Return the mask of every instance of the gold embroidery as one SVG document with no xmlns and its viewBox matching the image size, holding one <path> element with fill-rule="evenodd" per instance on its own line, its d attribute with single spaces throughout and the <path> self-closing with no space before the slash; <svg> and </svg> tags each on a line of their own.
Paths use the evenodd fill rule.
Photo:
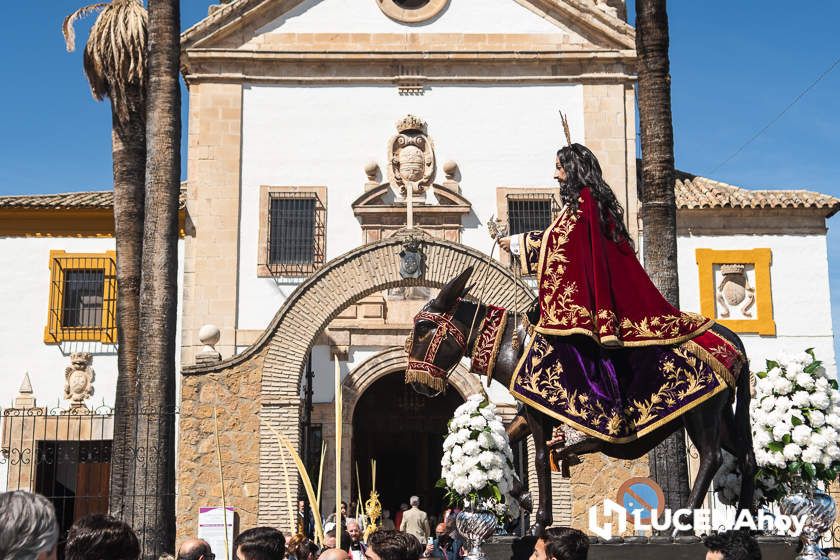
<svg viewBox="0 0 840 560">
<path fill-rule="evenodd" d="M 673 349 L 673 353 L 685 361 L 686 367 L 678 367 L 671 358 L 664 359 L 660 365 L 660 369 L 665 375 L 665 381 L 656 393 L 652 394 L 647 400 L 634 400 L 625 410 L 626 415 L 635 417 L 636 425 L 642 426 L 656 419 L 658 415 L 671 409 L 678 403 L 683 402 L 696 393 L 707 390 L 713 381 L 709 368 L 704 368 L 702 363 L 696 356 L 678 347 Z"/>
<path fill-rule="evenodd" d="M 556 362 L 544 368 L 542 361 L 549 350 L 547 340 L 543 337 L 539 337 L 532 348 L 533 353 L 529 374 L 522 379 L 522 386 L 534 394 L 539 396 L 553 406 L 563 410 L 565 414 L 584 420 L 588 419 L 589 415 L 585 407 L 589 400 L 588 395 L 580 394 L 576 391 L 569 392 L 559 383 L 559 379 L 563 372 L 562 364 Z"/>
<path fill-rule="evenodd" d="M 707 391 L 689 402 L 677 403 L 674 393 L 664 393 L 660 400 L 668 407 L 659 418 L 654 417 L 648 424 L 637 427 L 633 420 L 616 410 L 607 415 L 599 399 L 591 399 L 587 394 L 575 395 L 575 404 L 592 413 L 587 415 L 597 421 L 587 421 L 579 416 L 573 418 L 563 409 L 553 405 L 549 407 L 543 396 L 550 390 L 549 386 L 540 388 L 540 382 L 534 377 L 532 386 L 525 382 L 527 377 L 534 375 L 534 367 L 539 365 L 549 351 L 546 338 L 539 334 L 533 334 L 531 339 L 517 366 L 515 375 L 511 377 L 509 389 L 515 398 L 556 419 L 590 436 L 612 443 L 625 443 L 636 440 L 672 421 L 680 415 L 727 389 L 726 385 L 715 381 L 713 374 L 709 373 Z M 577 414 L 581 414 L 581 408 L 573 407 Z M 608 423 L 610 431 L 605 429 Z M 652 398 L 645 402 L 659 399 Z"/>
<path fill-rule="evenodd" d="M 601 309 L 597 315 L 599 326 L 599 334 L 602 335 L 614 334 L 617 330 L 616 326 L 618 322 L 616 314 L 611 310 Z"/>
<path fill-rule="evenodd" d="M 574 303 L 574 296 L 578 290 L 577 282 L 564 280 L 569 258 L 565 253 L 569 238 L 583 211 L 581 206 L 574 215 L 564 212 L 540 238 L 539 242 L 533 241 L 530 233 L 522 236 L 527 248 L 539 249 L 538 264 L 538 279 L 541 289 L 540 299 L 543 316 L 536 329 L 545 334 L 567 335 L 577 333 L 585 334 L 604 344 L 618 345 L 671 344 L 689 339 L 711 326 L 712 321 L 694 313 L 648 317 L 635 322 L 625 317 L 621 322 L 612 310 L 604 309 L 596 311 Z M 692 330 L 690 334 L 681 336 L 683 326 Z M 551 241 L 556 241 L 552 251 L 546 251 Z M 555 326 L 542 328 L 544 321 Z"/>
<path fill-rule="evenodd" d="M 634 322 L 626 318 L 620 323 L 622 337 L 627 337 L 627 335 L 631 335 L 636 338 L 654 338 L 673 337 L 678 335 L 681 331 L 681 327 L 696 328 L 708 321 L 706 318 L 693 313 L 686 312 L 679 315 L 665 315 L 653 317 L 646 317 L 640 321 Z"/>
</svg>

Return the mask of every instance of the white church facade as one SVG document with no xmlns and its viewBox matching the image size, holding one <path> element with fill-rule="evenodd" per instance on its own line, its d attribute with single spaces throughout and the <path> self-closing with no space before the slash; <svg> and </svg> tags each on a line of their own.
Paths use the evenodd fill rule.
<svg viewBox="0 0 840 560">
<path fill-rule="evenodd" d="M 214 434 L 207 421 L 215 407 L 220 418 L 227 501 L 239 511 L 241 528 L 267 523 L 287 530 L 289 516 L 279 448 L 268 426 L 284 431 L 313 466 L 326 442 L 323 497 L 327 510 L 334 504 L 334 360 L 340 364 L 344 402 L 342 497 L 357 497 L 356 464 L 363 493 L 369 492 L 368 459 L 378 459 L 383 504 L 393 511 L 412 494 L 420 494 L 433 514 L 442 504 L 434 485 L 441 433 L 455 405 L 481 388 L 479 379 L 460 366 L 445 397 L 428 401 L 401 383 L 407 359 L 403 347 L 414 314 L 441 284 L 471 264 L 488 276 L 487 301 L 512 308 L 530 303 L 528 284 L 513 279 L 504 256 L 488 260 L 491 242 L 485 223 L 494 215 L 516 231 L 544 227 L 558 209 L 558 190 L 552 179 L 555 152 L 563 140 L 558 109 L 568 115 L 573 140 L 592 148 L 627 215 L 629 231 L 643 244 L 645 227 L 638 218 L 635 106 L 635 40 L 621 1 L 483 0 L 479 11 L 471 0 L 234 0 L 211 8 L 209 16 L 182 34 L 182 69 L 189 91 L 188 146 L 180 259 L 178 535 L 194 534 L 198 508 L 220 502 Z M 750 190 L 679 172 L 676 183 L 681 307 L 720 319 L 743 337 L 755 371 L 768 357 L 812 347 L 831 368 L 835 368 L 826 240 L 827 221 L 840 207 L 839 199 L 805 190 Z M 38 472 L 13 470 L 15 411 L 41 407 L 68 409 L 75 405 L 64 394 L 65 372 L 75 352 L 90 352 L 96 377 L 86 408 L 113 404 L 116 369 L 115 338 L 109 338 L 109 264 L 113 258 L 113 224 L 85 227 L 85 218 L 103 220 L 111 206 L 102 192 L 0 198 L 0 257 L 14 274 L 5 277 L 8 318 L 0 325 L 8 372 L 0 391 L 4 425 L 0 461 L 0 487 L 37 487 Z M 592 457 L 566 480 L 556 479 L 555 522 L 583 522 L 582 512 L 630 474 L 647 474 L 644 461 L 633 465 Z M 87 281 L 102 284 L 101 294 L 86 295 L 85 316 L 73 315 L 57 294 L 77 285 L 58 271 L 64 258 L 98 258 Z M 76 321 L 76 330 L 98 330 L 84 346 L 62 342 L 58 321 Z M 424 257 L 419 274 L 406 274 L 401 254 L 415 246 Z M 488 391 L 509 415 L 517 405 L 497 382 Z M 412 165 L 418 165 L 412 186 L 402 175 Z M 62 270 L 86 270 L 83 260 Z"/>
</svg>

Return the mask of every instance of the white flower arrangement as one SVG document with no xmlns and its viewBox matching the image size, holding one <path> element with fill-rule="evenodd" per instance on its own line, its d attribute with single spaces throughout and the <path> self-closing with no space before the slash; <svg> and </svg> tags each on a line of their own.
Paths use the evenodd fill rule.
<svg viewBox="0 0 840 560">
<path fill-rule="evenodd" d="M 837 380 L 830 377 L 811 348 L 805 351 L 806 357 L 786 355 L 777 361 L 767 360 L 765 371 L 756 372 L 756 393 L 750 405 L 753 439 L 757 468 L 755 497 L 759 504 L 775 502 L 791 492 L 791 484 L 798 478 L 807 483 L 830 482 L 840 473 L 840 447 L 837 442 L 840 431 L 840 393 Z M 740 491 L 740 476 L 735 457 L 724 451 L 724 461 L 714 480 L 715 491 L 723 504 L 736 505 Z"/>
<path fill-rule="evenodd" d="M 513 467 L 513 455 L 505 429 L 494 405 L 481 395 L 472 395 L 465 403 L 458 407 L 448 425 L 448 434 L 443 443 L 442 474 L 437 486 L 447 490 L 447 497 L 451 503 L 463 501 L 465 505 L 493 511 L 500 517 L 509 516 L 515 519 L 519 514 L 519 504 L 510 494 L 516 476 Z"/>
</svg>

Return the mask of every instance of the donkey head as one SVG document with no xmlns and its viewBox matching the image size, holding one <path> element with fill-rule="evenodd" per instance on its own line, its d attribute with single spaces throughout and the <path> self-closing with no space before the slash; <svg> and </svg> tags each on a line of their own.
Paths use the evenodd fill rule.
<svg viewBox="0 0 840 560">
<path fill-rule="evenodd" d="M 414 327 L 406 341 L 406 350 L 408 354 L 408 367 L 406 374 L 406 383 L 421 383 L 439 392 L 444 391 L 449 373 L 459 362 L 467 350 L 467 340 L 469 325 L 456 317 L 459 301 L 471 289 L 466 285 L 473 271 L 473 267 L 469 267 L 443 287 L 437 297 L 428 302 L 414 318 Z"/>
</svg>

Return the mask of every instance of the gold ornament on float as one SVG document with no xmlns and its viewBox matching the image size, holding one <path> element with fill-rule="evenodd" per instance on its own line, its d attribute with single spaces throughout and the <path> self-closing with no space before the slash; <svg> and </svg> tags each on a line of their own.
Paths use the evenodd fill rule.
<svg viewBox="0 0 840 560">
<path fill-rule="evenodd" d="M 371 459 L 372 483 L 372 488 L 369 499 L 365 503 L 365 512 L 370 522 L 365 529 L 363 538 L 366 542 L 370 535 L 379 529 L 377 522 L 382 512 L 382 508 L 376 488 L 376 461 Z"/>
</svg>

